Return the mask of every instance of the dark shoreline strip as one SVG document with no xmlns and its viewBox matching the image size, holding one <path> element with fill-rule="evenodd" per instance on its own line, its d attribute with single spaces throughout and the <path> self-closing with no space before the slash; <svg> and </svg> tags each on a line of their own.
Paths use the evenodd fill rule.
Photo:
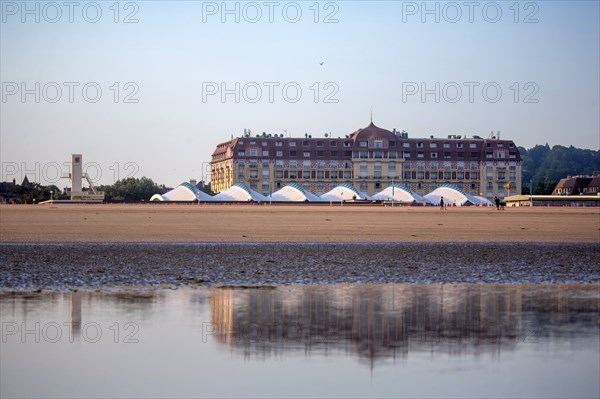
<svg viewBox="0 0 600 399">
<path fill-rule="evenodd" d="M 420 284 L 427 283 L 545 284 L 600 283 L 600 246 L 596 244 L 558 243 L 1 243 L 0 248 L 0 291 L 31 291 L 39 289 L 61 291 L 77 289 L 107 289 L 126 286 L 157 287 L 239 285 L 321 284 L 408 283 Z"/>
</svg>

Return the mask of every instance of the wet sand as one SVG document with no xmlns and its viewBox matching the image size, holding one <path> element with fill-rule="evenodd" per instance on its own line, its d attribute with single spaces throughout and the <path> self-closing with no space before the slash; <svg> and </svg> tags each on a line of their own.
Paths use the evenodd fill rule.
<svg viewBox="0 0 600 399">
<path fill-rule="evenodd" d="M 600 243 L 600 208 L 508 208 L 503 212 L 491 208 L 448 208 L 445 212 L 433 207 L 335 206 L 309 206 L 287 205 L 262 206 L 254 205 L 148 205 L 0 205 L 0 242 L 245 242 L 491 242 Z"/>
<path fill-rule="evenodd" d="M 0 206 L 0 291 L 142 289 L 156 289 L 206 285 L 260 286 L 285 284 L 450 283 L 522 284 L 587 283 L 598 284 L 600 280 L 600 208 L 514 208 L 503 211 L 487 208 L 450 208 L 445 211 L 433 208 L 366 206 L 347 206 L 157 205 L 79 205 L 41 206 Z"/>
</svg>

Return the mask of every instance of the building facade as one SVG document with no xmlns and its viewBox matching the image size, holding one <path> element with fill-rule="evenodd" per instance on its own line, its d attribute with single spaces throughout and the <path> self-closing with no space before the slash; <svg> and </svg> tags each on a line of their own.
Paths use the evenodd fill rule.
<svg viewBox="0 0 600 399">
<path fill-rule="evenodd" d="M 248 134 L 219 144 L 212 155 L 211 168 L 211 185 L 213 192 L 218 193 L 227 189 L 237 182 L 243 182 L 252 189 L 266 196 L 293 181 L 316 195 L 320 195 L 345 182 L 351 183 L 359 190 L 372 195 L 386 188 L 393 182 L 406 184 L 412 190 L 422 195 L 427 194 L 443 184 L 450 183 L 467 193 L 484 196 L 491 199 L 495 196 L 503 197 L 521 192 L 521 160 L 518 148 L 511 140 L 501 140 L 496 138 L 484 139 L 477 136 L 470 138 L 454 135 L 444 138 L 409 138 L 407 133 L 383 129 L 371 124 L 342 138 L 314 138 L 307 135 L 303 138 L 285 138 L 281 135 L 264 134 L 252 137 Z"/>
</svg>

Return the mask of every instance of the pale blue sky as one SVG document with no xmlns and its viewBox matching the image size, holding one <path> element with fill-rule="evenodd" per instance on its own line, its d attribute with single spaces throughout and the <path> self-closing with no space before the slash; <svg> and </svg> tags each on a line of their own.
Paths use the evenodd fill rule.
<svg viewBox="0 0 600 399">
<path fill-rule="evenodd" d="M 600 148 L 599 101 L 599 1 L 573 2 L 520 2 L 516 24 L 514 2 L 477 2 L 471 23 L 465 3 L 428 2 L 427 7 L 440 9 L 440 22 L 436 24 L 434 15 L 421 15 L 422 2 L 320 2 L 319 23 L 314 22 L 314 2 L 282 2 L 275 8 L 273 24 L 268 21 L 268 7 L 257 1 L 263 15 L 256 24 L 244 20 L 254 17 L 254 10 L 240 1 L 240 23 L 231 14 L 223 24 L 220 13 L 203 17 L 203 8 L 221 7 L 222 2 L 143 2 L 120 3 L 119 23 L 114 23 L 113 2 L 98 2 L 103 14 L 97 23 L 89 23 L 82 16 L 83 1 L 74 11 L 72 24 L 65 6 L 56 24 L 45 20 L 55 18 L 55 10 L 40 1 L 40 23 L 36 23 L 32 14 L 22 23 L 21 2 L 2 2 L 1 65 L 2 92 L 0 153 L 3 166 L 1 180 L 25 174 L 49 183 L 54 172 L 44 164 L 68 162 L 71 153 L 83 153 L 85 163 L 95 161 L 102 170 L 101 184 L 126 176 L 125 163 L 134 162 L 139 168 L 134 176 L 149 176 L 159 183 L 174 185 L 191 178 L 204 179 L 214 146 L 249 127 L 253 133 L 280 133 L 342 136 L 368 124 L 371 106 L 375 123 L 384 128 L 406 129 L 411 137 L 442 136 L 459 134 L 487 136 L 492 130 L 526 148 L 544 142 L 596 149 Z M 202 96 L 206 82 L 224 83 L 230 88 L 256 81 L 262 88 L 262 98 L 254 104 L 242 95 L 239 104 L 229 94 L 222 103 L 220 95 Z M 436 104 L 433 93 L 421 99 L 420 93 L 409 95 L 402 90 L 424 84 L 432 90 L 439 81 L 441 100 Z M 93 81 L 103 90 L 97 103 L 86 103 L 80 88 Z M 29 93 L 21 103 L 21 93 L 9 94 L 23 82 L 30 88 L 40 81 L 40 103 Z M 291 82 L 303 90 L 297 103 L 285 101 L 281 88 Z M 296 3 L 303 13 L 297 23 L 286 22 L 281 11 L 286 5 L 293 19 Z M 62 97 L 55 104 L 47 101 L 55 96 L 49 81 L 62 86 Z M 268 102 L 268 88 L 263 82 L 277 82 L 272 103 Z M 65 82 L 78 82 L 71 104 Z M 133 97 L 138 103 L 124 103 L 122 99 L 136 87 L 140 89 Z M 337 86 L 336 103 L 324 103 L 324 96 L 331 92 Z M 498 102 L 488 102 L 495 86 L 503 92 Z M 454 103 L 447 100 L 455 96 L 454 83 L 462 88 L 462 97 Z M 124 16 L 134 11 L 138 23 L 122 23 Z M 334 11 L 338 23 L 323 23 L 324 16 Z M 472 104 L 465 82 L 476 82 Z M 457 23 L 449 22 L 455 15 L 457 3 L 463 15 Z M 496 3 L 503 14 L 496 23 L 488 22 L 495 17 Z M 119 82 L 119 102 L 114 103 L 114 82 Z M 314 102 L 315 81 L 319 86 L 320 101 Z M 489 97 L 482 95 L 482 86 L 490 84 Z M 94 18 L 94 7 L 87 7 L 87 18 Z M 539 20 L 535 23 L 523 23 L 527 16 Z M 537 103 L 525 102 L 528 93 Z M 255 97 L 251 85 L 247 96 Z"/>
</svg>

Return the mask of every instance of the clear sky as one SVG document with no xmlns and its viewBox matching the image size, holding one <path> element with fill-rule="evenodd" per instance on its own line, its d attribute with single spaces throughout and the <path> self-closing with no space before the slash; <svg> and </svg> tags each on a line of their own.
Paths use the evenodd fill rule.
<svg viewBox="0 0 600 399">
<path fill-rule="evenodd" d="M 173 186 L 190 179 L 208 179 L 208 164 L 215 145 L 250 128 L 253 134 L 265 132 L 297 136 L 346 135 L 368 124 L 372 107 L 374 123 L 383 128 L 405 130 L 411 138 L 454 134 L 488 136 L 492 130 L 524 147 L 547 143 L 597 149 L 600 145 L 599 1 L 481 2 L 358 2 L 163 2 L 159 1 L 46 3 L 1 1 L 1 143 L 2 180 L 21 179 L 26 172 L 30 179 L 64 187 L 68 182 L 57 180 L 57 163 L 65 173 L 71 153 L 82 153 L 90 175 L 100 183 L 109 184 L 127 175 L 150 177 L 157 182 Z"/>
</svg>

